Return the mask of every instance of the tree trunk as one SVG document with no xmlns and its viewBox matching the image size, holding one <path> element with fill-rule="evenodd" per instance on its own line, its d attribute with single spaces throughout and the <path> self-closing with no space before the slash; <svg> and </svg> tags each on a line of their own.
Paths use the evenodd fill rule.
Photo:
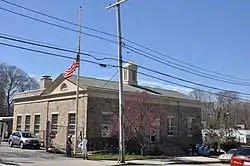
<svg viewBox="0 0 250 166">
<path fill-rule="evenodd" d="M 143 157 L 144 154 L 145 146 L 142 142 L 140 145 L 141 154 Z"/>
</svg>

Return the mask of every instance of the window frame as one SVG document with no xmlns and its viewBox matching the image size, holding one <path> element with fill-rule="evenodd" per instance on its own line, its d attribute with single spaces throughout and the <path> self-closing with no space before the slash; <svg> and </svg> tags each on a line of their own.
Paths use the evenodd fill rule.
<svg viewBox="0 0 250 166">
<path fill-rule="evenodd" d="M 31 115 L 25 115 L 25 131 L 30 132 L 30 127 L 31 119 Z M 29 123 L 27 123 L 27 117 L 29 117 Z"/>
<path fill-rule="evenodd" d="M 195 118 L 191 117 L 187 117 L 187 127 L 188 137 L 193 137 L 193 119 Z M 191 121 L 190 122 L 190 120 L 191 120 Z"/>
<path fill-rule="evenodd" d="M 67 84 L 66 83 L 62 83 L 60 87 L 60 91 L 64 91 L 68 90 Z"/>
<path fill-rule="evenodd" d="M 51 117 L 51 131 L 55 133 L 56 135 L 58 131 L 58 124 L 59 114 L 52 114 Z M 55 118 L 54 120 L 53 118 L 55 115 L 56 119 L 56 123 L 54 123 Z"/>
<path fill-rule="evenodd" d="M 76 118 L 76 113 L 68 113 L 68 135 L 75 135 L 75 124 L 76 126 L 75 122 Z M 71 121 L 71 117 L 73 114 L 74 118 L 73 122 L 75 123 L 73 123 L 69 122 Z"/>
<path fill-rule="evenodd" d="M 22 116 L 20 115 L 18 116 L 17 117 L 16 130 L 17 131 L 21 131 L 22 125 Z M 19 121 L 19 117 L 20 119 L 20 124 Z M 20 128 L 19 129 L 19 127 L 20 127 Z"/>
<path fill-rule="evenodd" d="M 128 81 L 129 78 L 127 77 L 129 76 L 128 71 L 127 69 L 124 69 L 124 74 L 123 72 L 124 76 L 124 81 Z"/>
<path fill-rule="evenodd" d="M 41 119 L 41 115 L 39 114 L 35 114 L 34 117 L 34 134 L 39 134 L 40 132 L 40 127 Z M 39 118 L 38 123 L 36 120 L 38 119 L 36 119 L 38 116 Z"/>
<path fill-rule="evenodd" d="M 167 136 L 172 137 L 174 136 L 174 127 L 173 122 L 174 120 L 174 116 L 167 116 Z"/>
</svg>

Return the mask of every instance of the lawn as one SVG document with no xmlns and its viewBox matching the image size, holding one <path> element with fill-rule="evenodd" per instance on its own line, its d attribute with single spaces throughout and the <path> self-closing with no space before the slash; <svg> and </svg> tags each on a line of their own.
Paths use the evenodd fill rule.
<svg viewBox="0 0 250 166">
<path fill-rule="evenodd" d="M 92 154 L 94 155 L 90 155 L 88 156 L 90 160 L 118 160 L 118 154 Z M 156 157 L 151 156 L 147 156 L 135 155 L 125 155 L 125 160 L 144 160 L 149 159 L 153 159 Z"/>
</svg>

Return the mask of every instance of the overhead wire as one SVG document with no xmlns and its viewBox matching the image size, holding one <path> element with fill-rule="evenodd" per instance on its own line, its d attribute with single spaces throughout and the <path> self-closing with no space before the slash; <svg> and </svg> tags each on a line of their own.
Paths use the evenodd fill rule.
<svg viewBox="0 0 250 166">
<path fill-rule="evenodd" d="M 113 79 L 118 73 L 118 69 L 110 78 L 110 79 L 106 81 L 106 83 L 101 86 L 103 88 L 107 86 Z"/>
<path fill-rule="evenodd" d="M 125 44 L 124 48 L 137 54 L 152 60 L 157 62 L 168 66 L 179 70 L 182 71 L 198 76 L 209 79 L 221 82 L 238 85 L 246 86 L 250 86 L 250 83 L 245 82 L 241 82 L 228 79 L 219 77 L 217 76 L 211 75 L 195 70 L 193 70 L 189 68 L 181 68 L 184 66 L 175 63 L 171 63 L 171 62 L 161 58 L 155 56 L 149 53 L 146 53 L 135 48 L 130 46 L 126 46 Z M 199 74 L 200 73 L 202 74 Z"/>
<path fill-rule="evenodd" d="M 199 71 L 199 73 L 205 74 L 210 76 L 213 77 L 221 78 L 228 81 L 234 81 L 224 78 L 222 78 L 222 76 L 233 79 L 235 79 L 239 82 L 238 80 L 245 81 L 250 81 L 250 79 L 245 79 L 232 76 L 218 72 L 206 69 L 177 59 L 165 54 L 159 52 L 147 47 L 137 43 L 124 37 L 122 37 L 123 40 L 133 44 L 137 46 L 152 52 L 156 54 L 160 55 L 166 58 L 170 59 L 188 66 L 211 73 L 213 73 L 220 76 L 217 76 L 202 72 Z M 34 10 L 18 4 L 5 0 L 0 0 L 3 2 L 11 5 L 28 11 L 56 20 L 66 23 L 76 26 L 80 26 L 79 25 L 73 22 L 63 19 L 47 14 Z M 81 26 L 84 28 L 89 30 L 107 35 L 114 37 L 117 37 L 117 35 L 116 35 L 102 31 L 92 28 L 85 26 Z M 193 69 L 187 68 L 189 69 L 187 70 L 195 70 Z M 184 66 L 183 66 L 181 67 L 188 68 Z M 174 63 L 172 62 L 171 62 L 172 64 Z M 219 81 L 218 78 L 217 81 Z M 200 76 L 202 75 L 197 75 Z M 177 65 L 179 65 L 178 63 Z M 242 84 L 244 84 L 243 82 Z M 169 62 L 170 64 L 170 61 Z M 197 73 L 197 70 L 196 71 Z"/>
<path fill-rule="evenodd" d="M 45 42 L 41 42 L 41 41 L 34 40 L 27 38 L 16 36 L 4 33 L 1 33 L 0 31 L 0 35 L 4 35 L 3 36 L 12 38 L 26 41 L 36 43 L 43 45 L 49 45 L 53 47 L 56 47 L 61 48 L 64 47 L 64 50 L 65 49 L 72 51 L 77 51 L 78 53 L 77 49 L 67 48 L 65 48 L 64 46 L 60 46 L 58 45 Z M 114 59 L 113 57 L 117 55 L 112 55 L 107 53 L 97 52 L 99 51 L 87 50 L 83 50 L 84 54 L 93 54 L 97 55 L 97 59 L 108 59 L 106 60 L 110 59 L 110 60 Z M 99 55 L 103 56 L 107 56 L 109 57 L 100 58 L 98 57 Z M 83 54 L 82 52 L 81 54 Z"/>
<path fill-rule="evenodd" d="M 33 20 L 46 24 L 56 27 L 61 28 L 65 30 L 66 30 L 79 33 L 77 30 L 63 26 L 53 23 L 49 22 L 50 21 L 45 21 L 41 19 L 35 18 L 21 13 L 17 12 L 1 7 L 0 8 L 0 9 L 11 13 L 17 15 Z M 90 34 L 91 33 L 81 32 L 81 34 L 96 38 L 102 40 L 113 43 L 117 43 L 116 41 L 112 40 L 96 35 Z"/>
<path fill-rule="evenodd" d="M 37 43 L 23 40 L 19 39 L 16 39 L 12 37 L 3 36 L 2 32 L 1 34 L 0 32 L 0 38 L 13 41 L 19 42 L 27 44 L 29 44 L 33 45 L 47 48 L 56 50 L 61 51 L 72 53 L 73 53 L 77 54 L 78 52 L 77 51 L 63 48 L 61 48 L 53 46 L 42 44 Z M 88 53 L 80 52 L 81 55 L 88 56 L 93 58 L 97 60 L 113 60 L 117 61 L 117 58 L 112 58 L 106 57 L 102 58 L 98 58 Z"/>
<path fill-rule="evenodd" d="M 179 60 L 173 57 L 166 54 L 164 54 L 158 51 L 156 51 L 150 48 L 137 43 L 125 38 L 123 38 L 125 42 L 126 41 L 129 42 L 137 46 L 152 52 L 158 55 L 162 55 L 161 56 L 172 60 L 185 65 L 190 66 L 199 70 L 200 70 L 211 73 L 218 75 L 221 77 L 222 76 L 233 79 L 237 80 L 246 81 L 250 81 L 250 79 L 241 78 L 233 76 L 219 72 L 203 68 L 196 65 L 194 65 L 190 63 Z M 129 46 L 128 44 L 127 46 Z M 192 70 L 194 70 L 193 68 Z M 208 74 L 207 72 L 206 74 Z M 216 77 L 218 77 L 217 75 Z"/>
<path fill-rule="evenodd" d="M 55 20 L 56 20 L 69 24 L 79 27 L 80 26 L 76 23 L 63 19 L 47 14 L 34 10 L 18 4 L 5 0 L 0 0 L 2 1 L 16 7 L 32 12 L 46 17 L 51 18 Z M 109 36 L 116 37 L 118 36 L 116 35 L 102 31 L 96 29 L 81 25 L 81 27 L 92 31 L 104 34 Z"/>
<path fill-rule="evenodd" d="M 56 47 L 52 46 L 44 45 L 45 44 L 40 44 L 32 42 L 26 41 L 20 39 L 16 39 L 9 37 L 5 37 L 7 36 L 0 35 L 0 39 L 1 38 L 14 41 L 20 42 L 28 44 L 30 44 L 34 45 L 48 48 L 56 50 L 69 52 L 72 53 L 77 53 L 77 51 L 61 48 Z M 118 60 L 115 58 L 97 58 L 94 56 L 90 54 L 84 53 L 80 53 L 83 55 L 91 57 L 97 60 L 107 60 L 105 59 L 114 60 Z M 160 61 L 149 56 L 136 51 L 132 49 L 125 47 L 129 50 L 138 54 L 145 56 L 149 58 L 165 64 L 164 62 Z M 245 84 L 233 83 L 235 82 L 222 81 L 225 82 L 239 85 L 250 86 L 250 85 Z M 198 85 L 206 87 L 212 87 L 210 86 L 206 86 L 202 84 L 196 83 L 193 84 Z M 158 75 L 159 73 L 166 76 L 166 74 L 159 72 L 158 71 Z M 141 66 L 139 67 L 146 69 L 145 67 Z M 173 77 L 175 76 L 171 77 L 177 79 L 177 77 Z M 189 84 L 191 82 L 190 80 Z M 167 75 L 170 76 L 172 75 Z M 1 32 L 0 34 L 2 34 Z M 152 71 L 151 69 L 150 71 Z"/>
<path fill-rule="evenodd" d="M 215 90 L 220 91 L 231 91 L 233 90 L 224 89 L 211 86 L 198 83 L 184 79 L 167 74 L 157 71 L 141 66 L 138 65 L 138 67 L 139 67 L 148 71 L 149 71 L 166 76 L 167 77 L 171 78 L 184 82 L 200 86 Z M 63 58 L 74 59 L 73 57 L 70 57 L 58 54 L 48 52 L 34 49 L 30 49 L 30 48 L 13 45 L 5 43 L 0 42 L 0 45 L 8 46 L 9 47 L 21 49 L 29 51 L 31 51 L 35 52 L 49 55 Z M 97 64 L 102 67 L 120 67 L 116 65 L 112 65 L 103 63 L 99 63 L 94 61 L 83 59 L 80 60 L 88 63 Z M 249 93 L 239 92 L 235 92 L 233 93 L 247 96 L 250 96 L 250 94 Z M 143 72 L 137 72 L 139 73 L 143 75 L 149 76 L 148 75 L 150 74 L 141 73 Z M 172 82 L 168 80 L 164 80 L 167 81 L 170 83 Z M 176 83 L 176 84 L 181 85 L 183 84 Z M 128 68 L 124 68 L 122 65 L 122 68 L 126 69 Z M 188 86 L 184 85 L 182 86 L 186 87 Z M 190 88 L 193 89 L 198 89 L 196 88 Z M 155 78 L 155 76 L 150 77 L 153 78 L 151 77 Z M 172 84 L 174 83 L 173 81 Z"/>
</svg>

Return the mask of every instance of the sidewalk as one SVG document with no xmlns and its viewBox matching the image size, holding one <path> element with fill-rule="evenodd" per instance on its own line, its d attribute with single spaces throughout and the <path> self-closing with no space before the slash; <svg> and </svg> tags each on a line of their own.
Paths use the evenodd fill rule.
<svg viewBox="0 0 250 166">
<path fill-rule="evenodd" d="M 127 165 L 163 165 L 182 164 L 203 164 L 220 163 L 218 159 L 216 159 L 205 157 L 175 157 L 177 158 L 169 159 L 162 159 L 142 160 L 137 160 L 127 161 L 125 164 L 119 163 L 116 161 L 111 161 L 103 160 L 97 161 L 89 160 L 85 160 L 73 158 L 68 158 L 57 160 L 35 161 L 37 162 L 24 162 L 14 163 L 21 166 L 28 166 L 26 165 L 33 166 L 45 166 L 43 165 L 50 166 L 56 166 L 54 165 L 67 166 L 71 165 L 78 166 L 86 165 L 89 166 L 108 166 Z M 1 163 L 0 166 L 2 166 Z"/>
<path fill-rule="evenodd" d="M 72 158 L 72 159 L 55 160 L 43 161 L 36 162 L 32 163 L 18 163 L 18 165 L 23 166 L 46 166 L 56 166 L 54 165 L 67 166 L 72 165 L 77 166 L 81 166 L 85 165 L 90 166 L 110 166 L 121 165 L 116 161 L 93 161 L 77 159 Z"/>
</svg>

